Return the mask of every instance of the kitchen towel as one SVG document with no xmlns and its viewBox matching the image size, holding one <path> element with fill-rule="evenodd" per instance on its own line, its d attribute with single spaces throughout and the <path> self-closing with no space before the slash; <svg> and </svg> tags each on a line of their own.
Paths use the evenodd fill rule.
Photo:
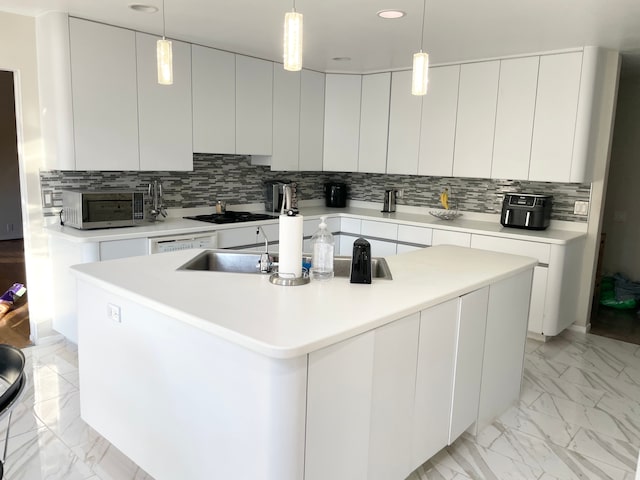
<svg viewBox="0 0 640 480">
<path fill-rule="evenodd" d="M 302 256 L 303 234 L 303 215 L 289 216 L 284 214 L 279 216 L 279 263 L 278 272 L 280 277 L 285 278 L 300 278 L 302 275 Z"/>
</svg>

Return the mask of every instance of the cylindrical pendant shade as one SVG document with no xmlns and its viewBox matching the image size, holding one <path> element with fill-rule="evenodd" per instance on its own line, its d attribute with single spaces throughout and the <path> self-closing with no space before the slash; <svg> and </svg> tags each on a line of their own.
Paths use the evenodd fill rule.
<svg viewBox="0 0 640 480">
<path fill-rule="evenodd" d="M 413 55 L 412 91 L 412 95 L 424 95 L 427 93 L 428 81 L 429 54 L 421 51 Z"/>
<path fill-rule="evenodd" d="M 157 40 L 157 61 L 158 83 L 161 85 L 172 85 L 173 81 L 172 56 L 172 42 L 164 38 Z"/>
<path fill-rule="evenodd" d="M 302 68 L 303 31 L 303 15 L 294 11 L 285 13 L 284 36 L 284 52 L 283 56 L 284 64 L 284 69 L 290 71 L 300 71 Z"/>
</svg>

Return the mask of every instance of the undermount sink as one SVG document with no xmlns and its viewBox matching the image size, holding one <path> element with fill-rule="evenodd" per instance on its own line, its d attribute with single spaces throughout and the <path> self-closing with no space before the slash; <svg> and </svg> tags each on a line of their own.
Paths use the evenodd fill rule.
<svg viewBox="0 0 640 480">
<path fill-rule="evenodd" d="M 201 253 L 178 268 L 178 270 L 223 272 L 232 273 L 248 273 L 261 274 L 260 270 L 258 266 L 261 256 L 259 252 L 248 252 L 217 250 L 208 250 Z M 385 259 L 381 257 L 374 257 L 372 260 L 372 278 L 377 279 L 384 279 L 391 280 L 392 276 L 388 265 Z M 347 256 L 336 256 L 334 259 L 334 276 L 349 278 L 351 270 L 351 257 Z M 277 264 L 278 260 L 278 253 L 271 254 L 273 261 Z M 304 256 L 304 261 L 310 261 L 310 256 Z M 274 268 L 271 273 L 277 271 L 277 265 Z"/>
</svg>

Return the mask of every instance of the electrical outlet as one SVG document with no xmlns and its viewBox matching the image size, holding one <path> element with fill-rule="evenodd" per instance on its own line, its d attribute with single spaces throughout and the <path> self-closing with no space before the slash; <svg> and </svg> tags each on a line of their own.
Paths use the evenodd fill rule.
<svg viewBox="0 0 640 480">
<path fill-rule="evenodd" d="M 51 191 L 43 191 L 43 205 L 46 209 L 47 208 L 53 207 L 53 195 Z"/>
<path fill-rule="evenodd" d="M 584 216 L 588 215 L 589 211 L 589 202 L 587 201 L 576 201 L 574 204 L 574 214 L 577 215 L 584 215 Z"/>
<path fill-rule="evenodd" d="M 121 310 L 119 306 L 109 303 L 107 307 L 108 307 L 107 310 L 108 316 L 112 321 L 117 323 L 121 323 L 122 320 L 121 315 Z"/>
</svg>

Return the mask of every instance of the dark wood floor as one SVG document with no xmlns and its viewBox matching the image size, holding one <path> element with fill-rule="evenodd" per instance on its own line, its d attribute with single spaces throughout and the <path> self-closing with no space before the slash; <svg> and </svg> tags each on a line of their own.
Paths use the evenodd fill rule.
<svg viewBox="0 0 640 480">
<path fill-rule="evenodd" d="M 28 286 L 26 282 L 26 277 L 23 239 L 18 240 L 8 240 L 0 241 L 0 295 L 17 282 L 24 284 L 27 288 L 27 292 L 0 321 L 0 343 L 5 343 L 22 348 L 31 345 L 29 338 L 30 331 L 29 326 L 28 293 Z"/>
<path fill-rule="evenodd" d="M 623 341 L 640 345 L 640 316 L 637 309 L 620 310 L 602 306 L 598 306 L 593 309 L 591 321 L 591 333 Z"/>
</svg>

